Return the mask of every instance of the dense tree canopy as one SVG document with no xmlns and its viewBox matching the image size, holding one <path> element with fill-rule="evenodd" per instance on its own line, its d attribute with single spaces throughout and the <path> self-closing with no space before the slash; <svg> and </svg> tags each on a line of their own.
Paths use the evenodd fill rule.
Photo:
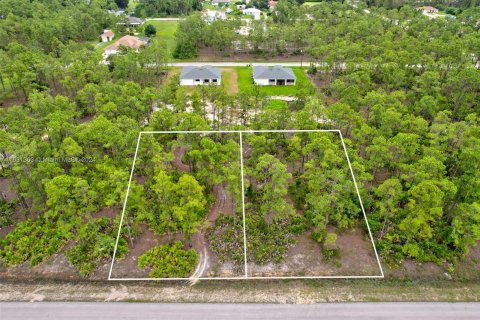
<svg viewBox="0 0 480 320">
<path fill-rule="evenodd" d="M 19 199 L 10 202 L 0 193 L 0 226 L 14 225 L 13 230 L 0 240 L 0 258 L 5 266 L 24 264 L 37 265 L 71 243 L 67 256 L 82 275 L 90 275 L 101 260 L 111 254 L 115 220 L 92 217 L 103 209 L 123 206 L 139 131 L 266 129 L 341 129 L 376 244 L 384 261 L 397 265 L 407 258 L 454 267 L 480 239 L 480 131 L 479 8 L 466 8 L 456 15 L 457 20 L 429 19 L 407 4 L 393 10 L 372 6 L 366 14 L 361 4 L 355 7 L 337 2 L 323 2 L 307 10 L 292 1 L 282 1 L 265 21 L 251 21 L 246 36 L 236 32 L 247 23 L 235 18 L 208 24 L 196 13 L 179 22 L 173 54 L 177 59 L 194 57 L 207 47 L 219 56 L 245 54 L 248 58 L 293 56 L 312 66 L 308 74 L 318 88 L 300 88 L 290 101 L 272 109 L 271 98 L 254 85 L 235 94 L 223 86 L 186 89 L 178 86 L 178 71 L 167 66 L 171 55 L 165 43 L 156 39 L 140 53 L 128 51 L 111 58 L 108 65 L 102 62 L 101 51 L 92 48 L 102 30 L 116 25 L 115 17 L 106 11 L 117 6 L 110 1 L 45 1 L 5 0 L 0 3 L 0 178 L 11 180 Z M 184 246 L 200 229 L 209 227 L 207 238 L 221 258 L 241 264 L 243 236 L 237 227 L 241 221 L 238 140 L 223 137 L 151 137 L 143 135 L 139 150 L 143 157 L 137 160 L 118 255 L 124 256 L 143 226 L 161 237 L 182 233 L 184 243 L 153 248 L 141 262 L 157 276 L 165 275 L 165 265 L 180 257 L 183 276 L 191 273 L 198 257 Z M 252 212 L 245 221 L 252 228 L 249 258 L 256 262 L 281 261 L 297 233 L 308 231 L 321 246 L 329 247 L 337 240 L 330 228 L 340 231 L 357 227 L 361 210 L 340 139 L 329 137 L 272 137 L 267 135 L 244 140 L 253 152 L 246 157 L 246 201 Z M 168 13 L 163 1 L 142 1 L 137 8 L 140 15 L 185 15 L 199 9 L 199 1 L 169 1 Z M 222 184 L 233 201 L 230 215 L 223 213 L 206 227 L 207 212 L 215 201 L 214 187 Z M 188 148 L 181 159 L 184 171 L 171 167 L 178 141 Z M 153 260 L 164 253 L 168 256 L 159 267 Z"/>
</svg>

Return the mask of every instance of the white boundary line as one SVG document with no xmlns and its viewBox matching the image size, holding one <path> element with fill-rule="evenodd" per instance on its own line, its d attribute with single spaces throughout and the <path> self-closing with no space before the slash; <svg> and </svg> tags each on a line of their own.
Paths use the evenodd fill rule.
<svg viewBox="0 0 480 320">
<path fill-rule="evenodd" d="M 256 279 L 384 279 L 384 274 L 383 269 L 378 255 L 360 194 L 358 188 L 351 163 L 348 154 L 341 131 L 337 129 L 315 130 L 230 130 L 208 131 L 143 131 L 139 133 L 138 139 L 130 174 L 129 182 L 126 193 L 116 241 L 114 251 L 110 268 L 108 280 L 117 281 L 168 281 L 191 280 L 233 280 Z M 127 202 L 139 147 L 142 134 L 215 134 L 217 133 L 239 133 L 240 137 L 240 145 L 242 184 L 242 207 L 244 234 L 245 275 L 242 277 L 229 277 L 207 278 L 203 277 L 191 278 L 112 278 L 112 272 L 124 217 Z M 246 238 L 244 188 L 243 165 L 243 156 L 242 133 L 295 133 L 297 132 L 336 132 L 339 134 L 349 167 L 365 221 L 381 274 L 372 276 L 288 276 L 280 277 L 276 276 L 268 277 L 248 276 L 247 269 L 246 247 L 247 245 Z"/>
<path fill-rule="evenodd" d="M 129 181 L 122 211 L 122 213 L 119 224 L 119 228 L 115 245 L 112 261 L 109 272 L 109 276 L 108 278 L 110 281 L 111 277 L 118 244 L 121 233 L 121 229 L 123 224 L 124 215 L 128 198 L 129 193 L 135 165 L 141 137 L 142 132 L 140 132 L 138 136 L 136 149 L 135 152 L 133 161 L 130 174 Z"/>
<path fill-rule="evenodd" d="M 248 275 L 247 254 L 247 248 L 246 227 L 245 205 L 245 197 L 244 182 L 243 151 L 243 147 L 242 132 L 239 133 L 240 153 L 240 161 L 241 169 L 240 167 L 241 175 L 241 181 L 242 203 L 242 209 L 243 223 L 244 245 L 244 266 L 245 276 L 247 279 Z"/>
<path fill-rule="evenodd" d="M 381 272 L 381 276 L 383 279 L 384 275 L 384 274 L 376 248 L 371 231 L 369 224 L 363 204 L 357 184 L 354 174 L 353 170 L 344 141 L 343 136 L 340 130 L 338 130 L 341 139 L 342 145 L 344 150 L 352 177 L 356 191 L 360 204 L 364 217 L 368 231 L 372 244 L 378 264 L 379 268 Z"/>
</svg>

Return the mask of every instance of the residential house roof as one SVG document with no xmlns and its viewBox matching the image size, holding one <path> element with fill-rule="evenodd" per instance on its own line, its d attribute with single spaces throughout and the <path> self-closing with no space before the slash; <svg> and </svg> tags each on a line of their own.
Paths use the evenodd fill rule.
<svg viewBox="0 0 480 320">
<path fill-rule="evenodd" d="M 230 3 L 230 0 L 212 0 L 211 3 L 221 3 L 225 4 L 226 3 Z"/>
<path fill-rule="evenodd" d="M 184 67 L 181 73 L 180 78 L 181 79 L 220 79 L 221 77 L 221 70 L 220 68 L 216 68 L 206 65 L 208 66 L 188 66 Z"/>
<path fill-rule="evenodd" d="M 424 11 L 429 12 L 438 12 L 438 9 L 434 7 L 430 6 L 420 6 L 422 7 L 418 7 L 415 9 Z"/>
<path fill-rule="evenodd" d="M 203 16 L 206 21 L 207 19 L 207 22 L 211 22 L 218 19 L 221 20 L 225 20 L 226 18 L 226 12 L 224 11 L 211 10 L 207 9 L 207 10 L 203 12 Z"/>
<path fill-rule="evenodd" d="M 123 46 L 137 50 L 142 46 L 143 46 L 149 43 L 150 39 L 147 37 L 141 37 L 126 35 L 111 45 L 107 47 L 106 46 L 106 50 L 118 50 L 120 46 Z"/>
<path fill-rule="evenodd" d="M 268 4 L 269 8 L 274 8 L 276 5 L 277 7 L 278 1 L 270 0 Z"/>
<path fill-rule="evenodd" d="M 109 38 L 112 38 L 114 35 L 113 31 L 108 29 L 105 29 L 102 35 Z"/>
<path fill-rule="evenodd" d="M 130 16 L 128 19 L 129 19 L 129 23 L 130 25 L 137 24 L 143 24 L 143 20 L 137 17 Z"/>
<path fill-rule="evenodd" d="M 273 67 L 261 66 L 253 66 L 253 78 L 258 79 L 284 79 L 288 80 L 289 79 L 293 80 L 297 79 L 291 68 L 285 68 L 279 65 Z"/>
</svg>

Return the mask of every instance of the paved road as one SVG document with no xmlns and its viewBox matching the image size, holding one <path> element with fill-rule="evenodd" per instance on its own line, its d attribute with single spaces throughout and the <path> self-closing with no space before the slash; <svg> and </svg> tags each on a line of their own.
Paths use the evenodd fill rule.
<svg viewBox="0 0 480 320">
<path fill-rule="evenodd" d="M 144 20 L 149 21 L 177 21 L 185 19 L 183 18 L 179 18 L 172 17 L 168 18 L 147 18 Z"/>
<path fill-rule="evenodd" d="M 339 319 L 372 320 L 377 319 L 400 320 L 413 319 L 432 320 L 453 319 L 457 320 L 472 319 L 479 319 L 480 311 L 480 303 L 340 303 L 305 305 L 246 304 L 166 304 L 144 303 L 92 303 L 72 302 L 6 303 L 0 303 L 0 316 L 1 320 L 20 319 L 24 320 L 63 319 L 75 320 L 98 319 L 106 320 L 133 319 L 158 319 L 165 320 L 202 319 L 215 320 L 260 319 L 264 320 L 273 319 L 300 319 L 304 320 L 313 319 Z"/>
<path fill-rule="evenodd" d="M 307 67 L 310 65 L 310 62 L 303 62 L 303 64 L 300 62 L 175 62 L 169 64 L 170 66 L 177 67 L 193 66 L 204 65 L 209 65 L 215 67 L 238 67 L 250 65 L 254 66 L 257 65 L 272 66 L 279 65 L 292 67 L 304 65 L 302 66 Z"/>
</svg>

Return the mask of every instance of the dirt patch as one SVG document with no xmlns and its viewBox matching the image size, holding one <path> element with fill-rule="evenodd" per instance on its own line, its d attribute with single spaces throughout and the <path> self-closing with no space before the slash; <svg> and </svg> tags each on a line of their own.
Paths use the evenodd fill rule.
<svg viewBox="0 0 480 320">
<path fill-rule="evenodd" d="M 190 172 L 190 167 L 182 161 L 183 156 L 188 152 L 188 147 L 184 146 L 178 146 L 174 151 L 174 159 L 173 164 L 176 169 L 180 171 L 186 172 Z"/>
<path fill-rule="evenodd" d="M 10 202 L 18 198 L 18 195 L 15 189 L 15 185 L 14 180 L 13 178 L 0 178 L 0 199 L 2 199 L 8 202 Z"/>
<path fill-rule="evenodd" d="M 26 103 L 27 99 L 23 96 L 18 97 L 13 95 L 14 96 L 10 96 L 3 99 L 3 101 L 0 101 L 0 107 L 4 108 L 8 108 L 16 106 L 21 106 Z"/>
<path fill-rule="evenodd" d="M 129 243 L 129 252 L 123 259 L 119 260 L 116 259 L 113 268 L 112 277 L 117 278 L 134 278 L 149 277 L 149 270 L 138 270 L 138 257 L 145 253 L 148 250 L 156 246 L 171 243 L 177 240 L 183 240 L 184 238 L 183 233 L 178 233 L 162 236 L 155 234 L 152 230 L 148 229 L 146 225 L 141 224 L 142 233 L 133 241 L 133 245 Z"/>
<path fill-rule="evenodd" d="M 120 214 L 120 210 L 118 207 L 114 206 L 110 206 L 110 207 L 103 208 L 103 209 L 96 213 L 92 214 L 92 218 L 99 218 L 106 217 L 113 220 L 114 219 Z"/>
<path fill-rule="evenodd" d="M 78 122 L 80 124 L 91 122 L 95 117 L 95 115 L 88 115 L 90 116 L 86 116 L 79 119 Z"/>
<path fill-rule="evenodd" d="M 209 212 L 207 217 L 207 221 L 213 222 L 219 217 L 220 213 L 227 215 L 233 215 L 234 211 L 235 211 L 234 204 L 232 199 L 226 191 L 226 188 L 224 184 L 218 184 L 213 187 L 213 193 L 216 199 L 215 203 L 214 203 Z"/>
<path fill-rule="evenodd" d="M 376 169 L 374 176 L 375 181 L 379 184 L 383 183 L 384 181 L 388 179 L 389 175 L 389 170 L 386 168 L 382 168 L 377 170 Z"/>
<path fill-rule="evenodd" d="M 144 185 L 147 179 L 147 177 L 145 176 L 139 176 L 135 177 L 137 184 L 142 185 Z"/>
<path fill-rule="evenodd" d="M 264 265 L 249 264 L 249 275 L 254 276 L 358 276 L 365 276 L 380 275 L 380 271 L 376 260 L 371 242 L 364 239 L 364 233 L 358 225 L 354 230 L 338 235 L 337 242 L 337 246 L 340 251 L 340 257 L 326 260 L 322 252 L 321 244 L 313 240 L 309 231 L 296 237 L 296 243 L 288 251 L 283 263 L 277 264 L 272 263 Z M 335 231 L 331 227 L 330 232 Z"/>
</svg>

